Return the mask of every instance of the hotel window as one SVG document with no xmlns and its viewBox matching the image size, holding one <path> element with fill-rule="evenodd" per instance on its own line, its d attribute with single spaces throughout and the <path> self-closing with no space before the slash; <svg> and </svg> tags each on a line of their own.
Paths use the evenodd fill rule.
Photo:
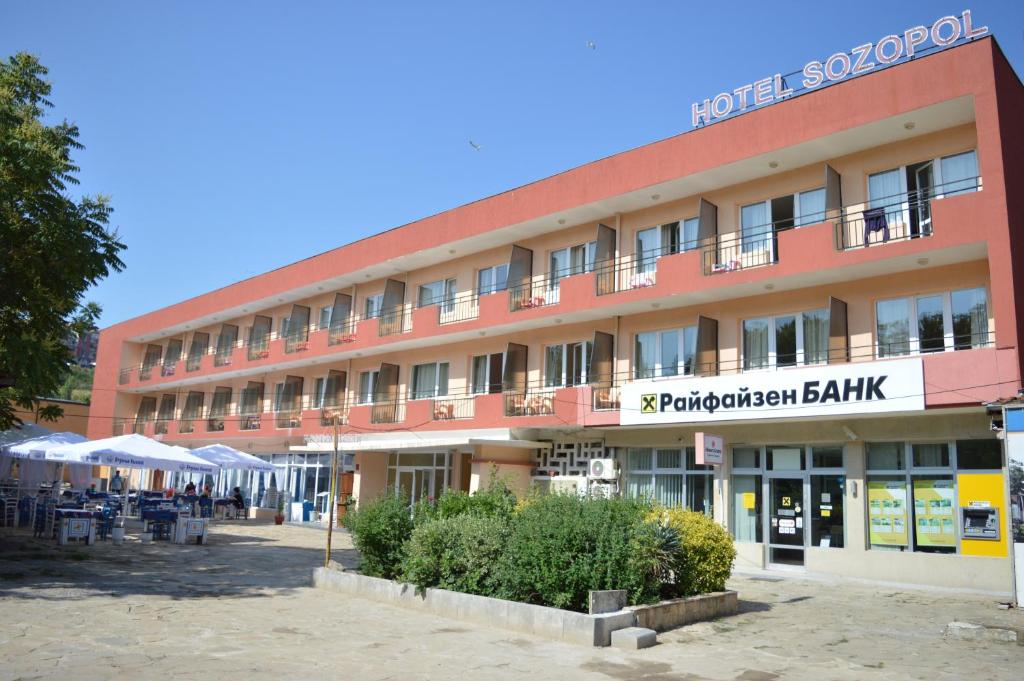
<svg viewBox="0 0 1024 681">
<path fill-rule="evenodd" d="M 876 302 L 877 357 L 881 358 L 911 354 L 970 349 L 989 345 L 987 294 L 986 288 L 974 288 L 950 292 L 938 293 Z"/>
<path fill-rule="evenodd" d="M 500 291 L 506 290 L 507 284 L 508 264 L 502 264 L 479 270 L 477 276 L 477 291 L 478 295 L 485 295 Z"/>
<path fill-rule="evenodd" d="M 359 376 L 359 388 L 357 396 L 357 404 L 373 404 L 375 391 L 379 372 L 378 370 L 367 371 L 361 372 Z"/>
<path fill-rule="evenodd" d="M 635 336 L 634 378 L 638 380 L 658 377 L 684 375 L 693 375 L 694 361 L 696 350 L 697 326 L 691 326 L 677 329 L 639 333 Z"/>
<path fill-rule="evenodd" d="M 550 288 L 556 288 L 563 277 L 593 271 L 596 252 L 596 240 L 587 243 L 555 250 L 550 253 L 549 282 Z"/>
<path fill-rule="evenodd" d="M 772 245 L 773 234 L 770 211 L 770 202 L 764 201 L 741 207 L 741 221 L 742 253 L 748 253 L 770 249 Z"/>
<path fill-rule="evenodd" d="M 592 341 L 580 342 L 545 346 L 544 383 L 545 387 L 568 387 L 585 384 L 588 379 L 587 375 L 589 361 L 592 351 Z"/>
<path fill-rule="evenodd" d="M 978 184 L 977 180 L 978 172 L 976 151 L 972 150 L 967 152 L 944 157 L 940 161 L 940 168 L 942 184 L 940 193 L 946 196 L 976 191 Z"/>
<path fill-rule="evenodd" d="M 690 218 L 682 221 L 677 221 L 641 230 L 636 233 L 636 243 L 637 271 L 643 273 L 651 273 L 655 271 L 656 261 L 658 257 L 692 249 L 697 247 L 699 218 Z"/>
<path fill-rule="evenodd" d="M 667 449 L 631 448 L 627 450 L 626 496 L 651 500 L 668 507 L 686 507 L 712 516 L 713 498 L 711 492 L 714 471 L 709 466 L 696 466 L 694 448 L 688 447 Z"/>
<path fill-rule="evenodd" d="M 744 320 L 742 326 L 743 356 L 743 370 L 752 370 L 826 363 L 828 358 L 829 318 L 828 309 L 823 309 L 781 316 Z"/>
<path fill-rule="evenodd" d="M 443 310 L 447 312 L 452 310 L 454 306 L 456 280 L 452 278 L 421 285 L 419 288 L 417 306 L 421 308 L 437 304 L 441 305 Z"/>
<path fill-rule="evenodd" d="M 365 303 L 365 313 L 364 318 L 367 319 L 376 318 L 381 316 L 382 305 L 383 301 L 383 293 L 367 296 Z"/>
<path fill-rule="evenodd" d="M 321 330 L 328 329 L 330 326 L 333 308 L 331 305 L 326 307 L 321 307 L 319 311 L 319 318 L 318 329 Z"/>
<path fill-rule="evenodd" d="M 503 361 L 504 357 L 503 353 L 495 353 L 488 355 L 481 355 L 472 357 L 472 394 L 498 393 L 502 392 Z"/>
<path fill-rule="evenodd" d="M 414 365 L 413 370 L 413 385 L 411 399 L 424 399 L 448 395 L 449 362 L 435 362 L 426 364 Z"/>
<path fill-rule="evenodd" d="M 315 379 L 314 391 L 311 397 L 311 409 L 317 409 L 323 407 L 327 381 L 326 377 L 320 377 Z"/>
<path fill-rule="evenodd" d="M 976 151 L 972 150 L 936 159 L 930 159 L 868 175 L 868 207 L 873 208 L 885 208 L 887 221 L 890 227 L 909 225 L 911 237 L 931 233 L 931 211 L 929 199 L 976 191 L 979 185 Z"/>
</svg>

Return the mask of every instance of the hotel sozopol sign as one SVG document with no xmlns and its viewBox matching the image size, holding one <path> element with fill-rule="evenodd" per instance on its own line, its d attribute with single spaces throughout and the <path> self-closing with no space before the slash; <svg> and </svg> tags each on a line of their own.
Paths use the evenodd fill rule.
<svg viewBox="0 0 1024 681">
<path fill-rule="evenodd" d="M 626 425 L 693 423 L 734 420 L 847 415 L 915 411 L 924 410 L 923 364 L 920 358 L 831 365 L 713 377 L 665 379 L 631 383 L 622 387 L 620 423 Z"/>
</svg>

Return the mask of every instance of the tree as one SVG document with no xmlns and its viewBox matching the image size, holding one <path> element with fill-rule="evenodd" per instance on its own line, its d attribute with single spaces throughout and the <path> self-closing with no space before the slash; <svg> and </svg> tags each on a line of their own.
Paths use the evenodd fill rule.
<svg viewBox="0 0 1024 681">
<path fill-rule="evenodd" d="M 67 186 L 77 184 L 78 167 L 70 160 L 73 151 L 82 149 L 78 127 L 66 121 L 50 126 L 43 121 L 44 113 L 54 105 L 48 100 L 52 86 L 44 79 L 49 71 L 32 55 L 21 53 L 0 62 L 0 283 L 0 431 L 20 423 L 14 413 L 15 406 L 35 411 L 37 396 L 56 394 L 69 370 L 71 354 L 64 342 L 70 333 L 93 328 L 101 310 L 95 303 L 82 302 L 86 290 L 113 271 L 121 271 L 125 267 L 118 254 L 125 248 L 116 233 L 106 229 L 112 210 L 106 196 L 72 198 Z M 51 406 L 40 409 L 40 419 L 53 420 L 62 414 L 60 407 Z"/>
</svg>

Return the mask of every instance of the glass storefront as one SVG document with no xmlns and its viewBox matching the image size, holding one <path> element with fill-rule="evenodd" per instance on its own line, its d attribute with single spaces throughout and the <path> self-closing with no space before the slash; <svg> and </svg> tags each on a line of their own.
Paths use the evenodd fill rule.
<svg viewBox="0 0 1024 681">
<path fill-rule="evenodd" d="M 626 457 L 625 492 L 627 496 L 652 500 L 667 507 L 684 507 L 701 512 L 709 516 L 713 515 L 713 498 L 712 491 L 714 472 L 712 466 L 695 464 L 695 451 L 693 447 L 680 448 L 628 448 Z"/>
</svg>

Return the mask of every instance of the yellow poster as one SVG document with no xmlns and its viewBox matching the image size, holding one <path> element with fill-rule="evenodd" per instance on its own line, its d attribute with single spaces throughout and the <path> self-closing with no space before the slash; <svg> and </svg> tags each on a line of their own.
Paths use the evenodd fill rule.
<svg viewBox="0 0 1024 681">
<path fill-rule="evenodd" d="M 953 498 L 954 489 L 952 480 L 917 479 L 913 481 L 914 494 L 915 542 L 917 546 L 956 547 L 956 528 Z"/>
<path fill-rule="evenodd" d="M 908 515 L 906 484 L 901 481 L 868 481 L 869 533 L 871 545 L 907 546 L 909 542 L 909 534 L 907 525 Z"/>
<path fill-rule="evenodd" d="M 742 495 L 742 507 L 747 510 L 756 510 L 756 496 L 754 492 L 743 492 Z"/>
</svg>

